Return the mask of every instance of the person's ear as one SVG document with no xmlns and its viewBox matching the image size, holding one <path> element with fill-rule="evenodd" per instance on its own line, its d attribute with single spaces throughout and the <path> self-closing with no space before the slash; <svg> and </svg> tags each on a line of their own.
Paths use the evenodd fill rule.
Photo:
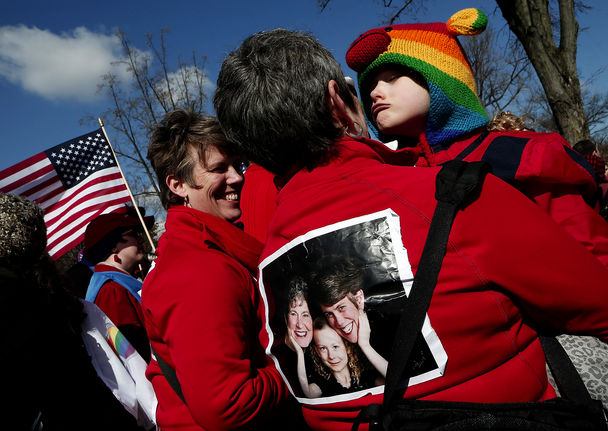
<svg viewBox="0 0 608 431">
<path fill-rule="evenodd" d="M 185 187 L 186 182 L 181 179 L 176 177 L 175 175 L 171 174 L 166 177 L 166 184 L 171 192 L 180 197 L 184 199 L 187 195 L 187 191 Z"/>
<path fill-rule="evenodd" d="M 334 80 L 330 80 L 328 83 L 328 102 L 329 107 L 334 123 L 338 127 L 344 127 L 349 125 L 349 122 L 352 122 L 347 112 L 347 107 L 342 98 L 339 94 L 339 88 L 337 82 Z"/>
<path fill-rule="evenodd" d="M 354 296 L 355 296 L 355 300 L 359 309 L 362 310 L 364 307 L 364 294 L 362 289 L 359 289 Z"/>
</svg>

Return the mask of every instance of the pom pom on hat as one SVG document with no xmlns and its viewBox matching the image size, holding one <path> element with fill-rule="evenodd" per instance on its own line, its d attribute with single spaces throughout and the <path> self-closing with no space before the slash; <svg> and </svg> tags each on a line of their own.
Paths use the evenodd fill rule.
<svg viewBox="0 0 608 431">
<path fill-rule="evenodd" d="M 346 55 L 346 61 L 349 67 L 357 72 L 361 97 L 368 120 L 372 119 L 370 113 L 371 103 L 368 84 L 376 71 L 392 67 L 409 69 L 421 75 L 425 82 L 431 98 L 431 105 L 427 122 L 426 138 L 435 152 L 445 148 L 442 144 L 450 142 L 457 137 L 481 127 L 488 123 L 488 117 L 478 97 L 474 76 L 465 54 L 455 36 L 480 34 L 486 27 L 488 22 L 486 15 L 478 9 L 471 8 L 462 10 L 456 13 L 445 23 L 440 22 L 393 25 L 369 30 L 358 37 L 350 46 Z"/>
<path fill-rule="evenodd" d="M 468 8 L 455 13 L 447 22 L 446 26 L 449 33 L 455 36 L 460 35 L 478 35 L 486 29 L 488 22 L 487 16 L 480 10 L 475 8 Z"/>
</svg>

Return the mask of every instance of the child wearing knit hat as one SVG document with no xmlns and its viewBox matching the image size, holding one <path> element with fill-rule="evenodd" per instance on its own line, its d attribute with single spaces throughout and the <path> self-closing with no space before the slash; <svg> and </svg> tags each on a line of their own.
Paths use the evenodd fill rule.
<svg viewBox="0 0 608 431">
<path fill-rule="evenodd" d="M 564 139 L 556 133 L 538 133 L 530 131 L 491 131 L 487 130 L 488 116 L 479 98 L 471 66 L 456 36 L 480 34 L 489 22 L 482 11 L 473 8 L 458 11 L 446 23 L 408 24 L 394 25 L 369 30 L 358 37 L 350 46 L 346 55 L 347 64 L 358 73 L 358 81 L 363 107 L 370 126 L 376 129 L 378 137 L 385 142 L 397 139 L 400 145 L 393 160 L 398 164 L 400 151 L 409 157 L 413 147 L 419 153 L 418 166 L 435 166 L 453 159 L 489 162 L 495 175 L 514 186 L 533 200 L 570 234 L 594 254 L 604 265 L 608 267 L 608 225 L 597 211 L 598 191 L 592 168 L 582 157 L 572 150 Z"/>
</svg>

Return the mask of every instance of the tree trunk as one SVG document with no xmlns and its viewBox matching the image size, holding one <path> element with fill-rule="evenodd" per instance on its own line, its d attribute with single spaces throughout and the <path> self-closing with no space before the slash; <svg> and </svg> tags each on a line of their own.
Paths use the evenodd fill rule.
<svg viewBox="0 0 608 431">
<path fill-rule="evenodd" d="M 547 0 L 496 0 L 509 27 L 521 42 L 538 76 L 547 96 L 559 133 L 572 145 L 582 139 L 588 139 L 590 136 L 588 123 L 584 112 L 580 86 L 576 66 L 578 24 L 575 17 L 573 0 L 558 0 L 560 28 L 559 39 L 559 47 L 555 45 Z"/>
</svg>

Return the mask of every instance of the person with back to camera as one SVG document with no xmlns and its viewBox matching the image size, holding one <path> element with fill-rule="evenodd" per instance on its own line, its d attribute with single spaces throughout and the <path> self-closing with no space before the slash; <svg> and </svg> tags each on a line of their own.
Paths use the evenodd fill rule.
<svg viewBox="0 0 608 431">
<path fill-rule="evenodd" d="M 3 387 L 6 392 L 3 401 L 2 428 L 11 430 L 54 431 L 108 430 L 127 431 L 144 431 L 137 424 L 136 419 L 128 412 L 96 373 L 98 364 L 94 365 L 84 342 L 85 310 L 100 312 L 94 304 L 82 304 L 79 299 L 69 294 L 64 287 L 65 281 L 52 259 L 45 250 L 47 242 L 43 211 L 34 203 L 21 196 L 0 193 L 0 309 L 0 321 L 3 329 L 4 354 L 0 355 L 0 367 L 4 370 Z"/>
<path fill-rule="evenodd" d="M 597 186 L 591 166 L 556 133 L 538 133 L 530 131 L 487 132 L 488 117 L 478 97 L 474 78 L 466 56 L 455 36 L 481 33 L 487 25 L 487 18 L 479 9 L 465 9 L 453 15 L 446 23 L 412 24 L 392 25 L 367 31 L 357 38 L 348 49 L 346 56 L 347 65 L 357 72 L 361 97 L 367 119 L 380 132 L 378 137 L 387 142 L 398 138 L 399 146 L 394 163 L 399 163 L 400 152 L 407 164 L 413 152 L 420 154 L 415 166 L 436 166 L 453 159 L 488 162 L 493 167 L 493 174 L 514 186 L 530 198 L 570 234 L 594 254 L 604 265 L 608 265 L 608 224 L 597 212 Z"/>
<path fill-rule="evenodd" d="M 231 142 L 226 139 L 216 119 L 202 116 L 191 110 L 177 110 L 167 114 L 154 130 L 148 151 L 148 157 L 157 175 L 163 205 L 167 210 L 166 230 L 160 238 L 154 267 L 149 272 L 143 286 L 143 307 L 146 325 L 154 355 L 147 371 L 158 397 L 157 423 L 162 430 L 207 430 L 263 427 L 289 413 L 287 389 L 274 365 L 265 354 L 262 346 L 266 335 L 259 333 L 261 324 L 259 316 L 263 311 L 255 278 L 261 243 L 232 224 L 241 214 L 239 203 L 243 180 L 241 159 Z M 180 399 L 163 374 L 156 358 L 161 359 L 175 371 L 185 402 Z M 291 420 L 295 427 L 296 416 L 292 415 Z"/>
<path fill-rule="evenodd" d="M 243 188 L 241 203 L 242 215 L 239 221 L 244 224 L 244 231 L 264 243 L 266 238 L 267 229 L 276 208 L 276 200 L 277 188 L 274 182 L 274 174 L 273 174 L 257 164 L 250 164 L 245 173 L 245 184 Z M 351 92 L 356 96 L 356 85 L 351 77 L 346 76 L 345 79 Z M 362 136 L 369 137 L 366 122 L 360 121 Z"/>
<path fill-rule="evenodd" d="M 86 228 L 84 240 L 84 257 L 89 261 L 95 263 L 94 272 L 90 280 L 85 299 L 96 304 L 114 323 L 143 358 L 148 362 L 150 361 L 150 349 L 141 306 L 140 292 L 143 283 L 133 276 L 145 258 L 142 235 L 143 229 L 134 209 L 126 208 L 121 211 L 101 215 L 92 220 Z M 153 225 L 154 217 L 148 216 L 144 220 L 148 228 Z"/>
<path fill-rule="evenodd" d="M 481 402 L 539 401 L 557 396 L 548 382 L 543 351 L 530 319 L 563 331 L 587 333 L 608 341 L 608 270 L 526 197 L 494 176 L 487 175 L 479 197 L 456 216 L 427 317 L 448 359 L 443 374 L 408 387 L 407 398 Z M 360 136 L 358 102 L 347 87 L 342 70 L 329 51 L 310 35 L 279 29 L 251 35 L 223 61 L 214 98 L 214 107 L 227 137 L 236 143 L 249 159 L 277 175 L 282 184 L 261 261 L 275 253 L 291 241 L 314 230 L 391 208 L 399 220 L 401 246 L 407 251 L 406 263 L 416 272 L 435 206 L 435 181 L 439 168 L 388 165 L 385 159 L 392 154 L 383 144 Z M 306 421 L 314 429 L 349 430 L 361 407 L 382 401 L 381 393 L 337 402 L 302 406 Z M 418 159 L 418 152 L 411 151 L 410 165 Z"/>
</svg>

